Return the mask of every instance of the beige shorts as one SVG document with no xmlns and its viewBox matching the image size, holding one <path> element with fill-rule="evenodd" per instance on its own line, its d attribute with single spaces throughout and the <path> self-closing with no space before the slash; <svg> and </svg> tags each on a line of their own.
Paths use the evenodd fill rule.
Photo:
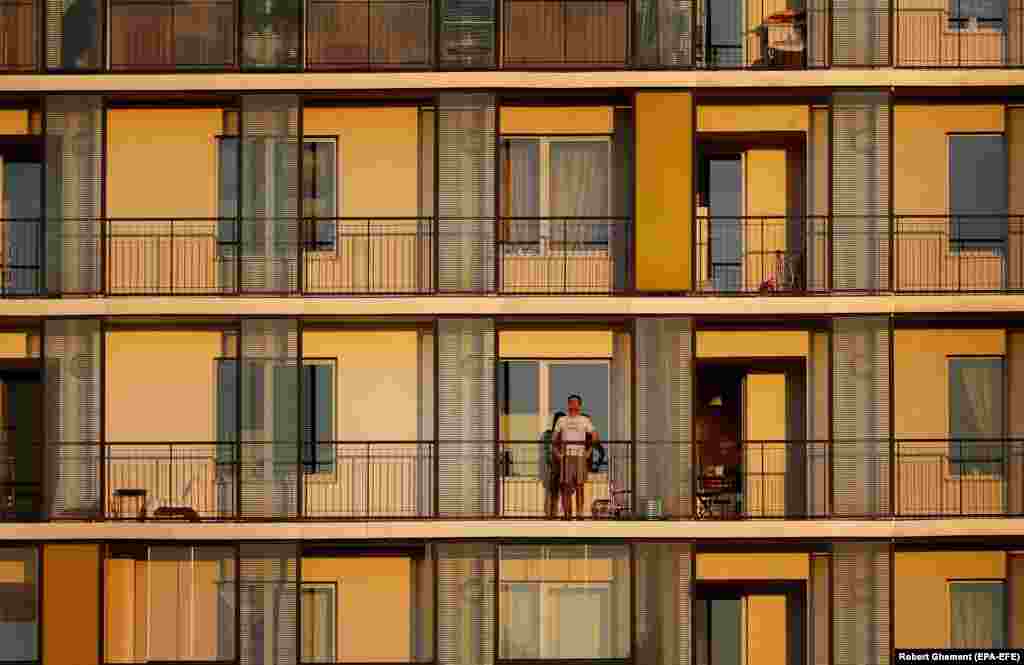
<svg viewBox="0 0 1024 665">
<path fill-rule="evenodd" d="M 588 476 L 589 462 L 588 456 L 567 456 L 562 457 L 561 470 L 561 483 L 563 487 L 569 487 L 574 488 L 578 486 L 582 486 L 586 481 Z"/>
</svg>

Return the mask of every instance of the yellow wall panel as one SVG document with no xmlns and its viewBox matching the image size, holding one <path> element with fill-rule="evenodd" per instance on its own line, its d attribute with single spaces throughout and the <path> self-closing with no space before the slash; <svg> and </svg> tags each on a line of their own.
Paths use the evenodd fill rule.
<svg viewBox="0 0 1024 665">
<path fill-rule="evenodd" d="M 612 333 L 608 331 L 574 331 L 570 330 L 556 331 L 503 331 L 499 333 L 499 352 L 502 357 L 511 358 L 570 358 L 574 357 L 589 358 L 610 358 L 612 354 Z"/>
<path fill-rule="evenodd" d="M 25 135 L 29 133 L 29 110 L 0 110 L 0 135 Z"/>
<path fill-rule="evenodd" d="M 809 570 L 809 558 L 807 554 L 797 553 L 698 553 L 696 562 L 697 578 L 704 580 L 728 580 L 749 579 L 764 580 L 768 579 L 779 580 L 794 580 L 807 579 Z"/>
<path fill-rule="evenodd" d="M 608 134 L 613 133 L 613 109 L 609 107 L 503 107 L 500 111 L 500 130 L 503 135 L 523 134 L 527 135 Z"/>
<path fill-rule="evenodd" d="M 216 439 L 216 390 L 215 359 L 221 355 L 221 332 L 121 331 L 110 333 L 107 340 L 107 440 L 112 441 L 212 441 Z"/>
<path fill-rule="evenodd" d="M 20 332 L 12 332 L 10 333 L 0 333 L 0 358 L 27 358 L 27 334 Z"/>
<path fill-rule="evenodd" d="M 808 352 L 808 336 L 806 332 L 798 331 L 697 331 L 697 358 L 758 357 L 806 357 Z"/>
<path fill-rule="evenodd" d="M 43 560 L 43 607 L 42 634 L 44 665 L 94 665 L 98 664 L 100 639 L 99 628 L 99 581 L 100 549 L 98 545 L 61 545 L 44 545 Z"/>
<path fill-rule="evenodd" d="M 809 108 L 805 106 L 760 105 L 732 106 L 705 105 L 698 107 L 698 132 L 750 132 L 773 131 L 807 131 L 809 126 Z"/>
<path fill-rule="evenodd" d="M 418 213 L 418 175 L 419 171 L 418 110 L 415 106 L 390 108 L 306 108 L 303 116 L 305 136 L 337 137 L 338 143 L 339 216 L 356 217 L 415 217 Z"/>
<path fill-rule="evenodd" d="M 108 112 L 107 200 L 108 214 L 112 217 L 217 217 L 217 136 L 223 129 L 222 111 L 218 109 L 151 109 L 116 109 Z M 159 173 L 153 169 L 159 164 Z"/>
<path fill-rule="evenodd" d="M 694 203 L 693 180 L 693 95 L 687 92 L 669 93 L 641 92 L 635 98 L 636 148 L 636 246 L 637 264 L 636 285 L 638 290 L 670 291 L 690 289 L 691 284 L 691 249 Z"/>
<path fill-rule="evenodd" d="M 894 624 L 896 648 L 931 648 L 947 646 L 949 638 L 949 614 L 948 579 L 1005 579 L 1005 552 L 898 552 L 895 556 L 895 607 Z"/>
<path fill-rule="evenodd" d="M 746 598 L 747 621 L 746 652 L 748 656 L 747 663 L 759 665 L 786 665 L 787 618 L 786 597 L 782 595 L 751 595 Z"/>
</svg>

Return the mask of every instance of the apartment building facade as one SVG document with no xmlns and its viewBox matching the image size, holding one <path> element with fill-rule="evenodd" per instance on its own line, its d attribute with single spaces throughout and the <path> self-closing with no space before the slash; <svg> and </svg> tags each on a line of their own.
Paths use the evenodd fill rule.
<svg viewBox="0 0 1024 665">
<path fill-rule="evenodd" d="M 1024 22 L 1017 1 L 564 0 L 5 0 L 0 3 L 0 404 L 0 661 L 43 665 L 367 663 L 461 665 L 888 665 L 899 648 L 1024 648 L 1024 410 L 1024 234 Z M 548 507 L 549 456 L 542 435 L 569 394 L 580 394 L 603 444 L 589 461 L 581 521 L 553 520 Z M 713 474 L 710 416 L 739 441 L 739 463 L 727 478 Z"/>
</svg>

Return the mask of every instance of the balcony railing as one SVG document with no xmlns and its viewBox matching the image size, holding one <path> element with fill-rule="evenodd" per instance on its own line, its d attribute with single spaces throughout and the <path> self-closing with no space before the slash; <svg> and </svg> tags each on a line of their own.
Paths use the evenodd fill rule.
<svg viewBox="0 0 1024 665">
<path fill-rule="evenodd" d="M 0 286 L 0 295 L 14 298 L 42 295 L 45 285 L 42 225 L 42 220 L 37 218 L 9 218 L 0 220 Z"/>
<path fill-rule="evenodd" d="M 624 0 L 503 0 L 503 62 L 505 67 L 521 69 L 542 68 L 622 68 L 628 65 L 629 26 L 629 3 Z"/>
<path fill-rule="evenodd" d="M 110 69 L 117 70 L 230 69 L 237 64 L 236 36 L 237 30 L 235 2 L 231 0 L 110 0 Z"/>
<path fill-rule="evenodd" d="M 826 66 L 831 25 L 831 18 L 827 10 L 815 9 L 786 9 L 785 4 L 747 1 L 728 3 L 705 1 L 697 3 L 696 31 L 692 40 L 695 66 L 700 68 L 719 69 L 800 69 Z"/>
<path fill-rule="evenodd" d="M 696 290 L 702 292 L 725 293 L 795 293 L 824 291 L 828 289 L 828 272 L 831 262 L 828 217 L 749 216 L 739 217 L 708 216 L 698 218 L 696 226 Z"/>
<path fill-rule="evenodd" d="M 308 6 L 307 65 L 308 69 L 373 69 L 426 68 L 432 65 L 432 4 L 430 0 L 310 0 Z"/>
<path fill-rule="evenodd" d="M 631 224 L 628 218 L 538 218 L 506 217 L 499 222 L 500 291 L 507 293 L 538 294 L 606 294 L 627 289 L 631 250 Z"/>
<path fill-rule="evenodd" d="M 895 64 L 899 66 L 921 68 L 955 68 L 1014 67 L 1024 65 L 1024 43 L 1020 38 L 1024 25 L 1024 13 L 1018 8 L 1004 5 L 987 16 L 978 16 L 966 10 L 975 8 L 953 0 L 945 0 L 926 6 L 906 0 L 898 0 L 894 10 L 894 25 L 898 47 Z"/>
<path fill-rule="evenodd" d="M 1024 289 L 1024 217 L 983 215 L 960 216 L 938 215 L 898 216 L 894 218 L 894 290 L 912 292 L 1014 291 Z"/>
</svg>

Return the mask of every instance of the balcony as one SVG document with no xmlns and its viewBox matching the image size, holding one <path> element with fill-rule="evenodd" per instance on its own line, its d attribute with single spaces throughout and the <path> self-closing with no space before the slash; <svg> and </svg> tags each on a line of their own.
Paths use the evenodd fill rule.
<svg viewBox="0 0 1024 665">
<path fill-rule="evenodd" d="M 803 69 L 827 66 L 827 48 L 832 18 L 827 9 L 815 8 L 790 9 L 786 5 L 763 0 L 729 0 L 725 2 L 707 0 L 698 4 L 693 43 L 694 63 L 697 68 L 716 69 Z"/>
<path fill-rule="evenodd" d="M 500 291 L 510 294 L 607 294 L 626 289 L 631 247 L 631 221 L 626 218 L 537 218 L 508 217 L 501 220 L 498 247 L 501 264 Z"/>
<path fill-rule="evenodd" d="M 629 16 L 628 3 L 624 0 L 503 0 L 503 63 L 505 68 L 520 69 L 625 68 L 629 63 Z"/>
<path fill-rule="evenodd" d="M 110 0 L 110 70 L 158 71 L 179 69 L 210 70 L 233 69 L 237 64 L 236 36 L 237 32 L 235 0 Z"/>
<path fill-rule="evenodd" d="M 9 297 L 25 297 L 42 295 L 45 285 L 42 225 L 42 219 L 16 218 L 0 219 L 0 265 L 2 269 L 0 273 L 0 296 Z"/>
<path fill-rule="evenodd" d="M 1017 6 L 996 3 L 989 7 L 978 7 L 954 0 L 919 2 L 900 0 L 894 4 L 894 27 L 897 32 L 898 47 L 895 66 L 918 68 L 961 68 L 1012 67 L 1024 64 L 1024 49 L 1019 37 L 1024 26 L 1024 15 Z"/>
<path fill-rule="evenodd" d="M 362 70 L 426 68 L 431 66 L 433 59 L 431 32 L 433 23 L 431 0 L 310 0 L 308 8 L 307 57 L 307 68 L 311 70 Z"/>
<path fill-rule="evenodd" d="M 696 219 L 696 251 L 697 291 L 707 293 L 757 293 L 761 294 L 819 292 L 828 290 L 828 269 L 831 263 L 828 217 L 806 217 L 794 218 L 783 216 L 737 217 L 703 216 Z"/>
</svg>

